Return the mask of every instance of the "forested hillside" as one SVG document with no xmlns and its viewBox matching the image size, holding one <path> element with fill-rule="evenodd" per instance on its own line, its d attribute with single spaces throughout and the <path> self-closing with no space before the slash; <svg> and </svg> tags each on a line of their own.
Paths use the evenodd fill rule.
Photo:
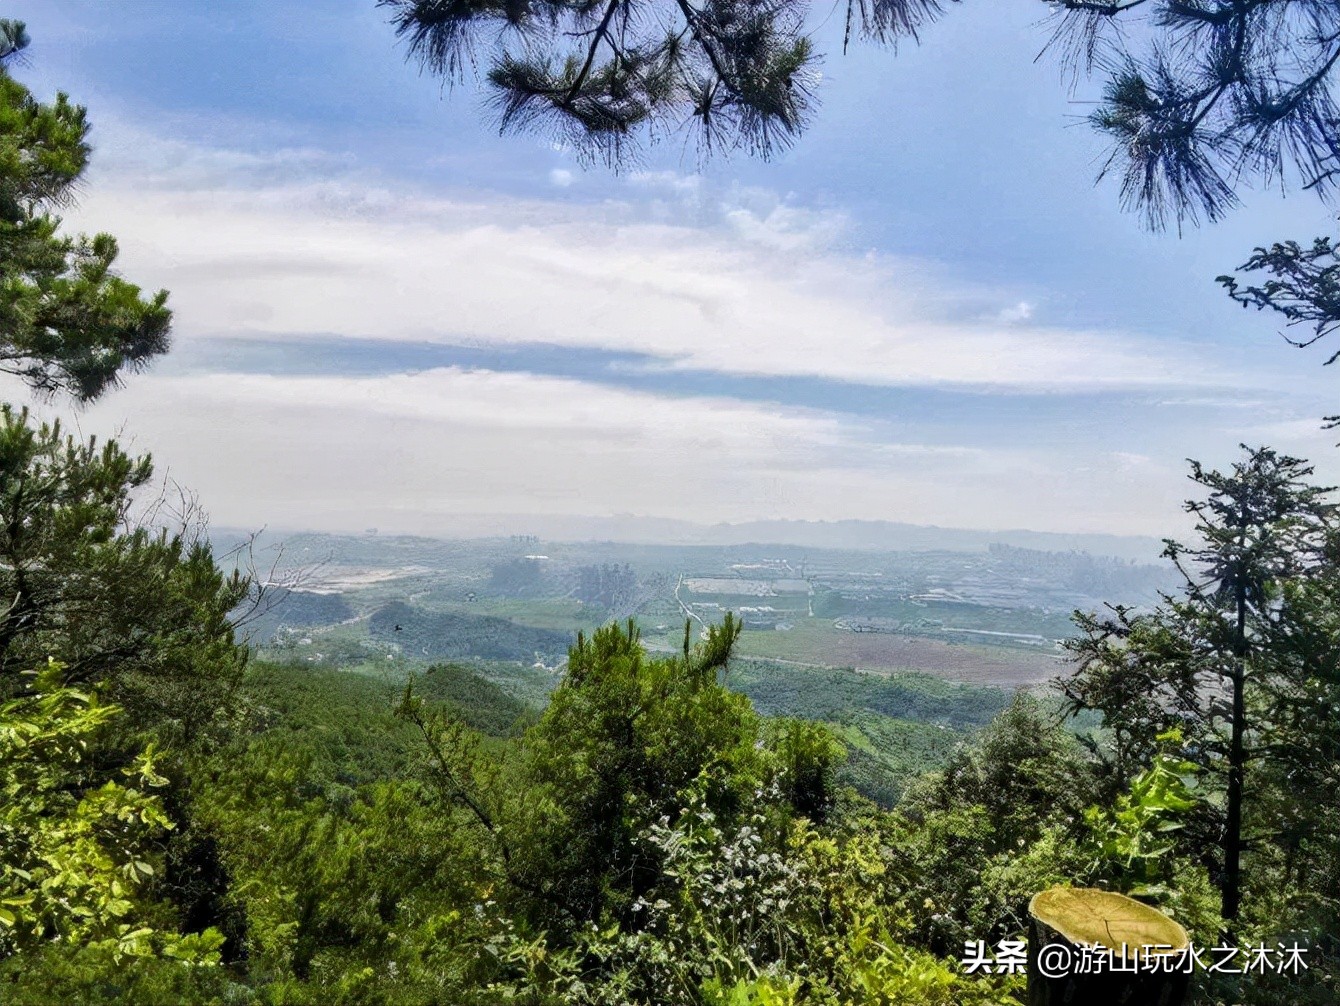
<svg viewBox="0 0 1340 1006">
<path fill-rule="evenodd" d="M 5 620 L 9 656 L 0 761 L 6 786 L 2 987 L 9 1002 L 802 1003 L 1008 1004 L 1023 1001 L 1019 968 L 966 969 L 963 946 L 996 946 L 1022 935 L 1031 896 L 1057 883 L 1128 891 L 1171 913 L 1199 944 L 1299 945 L 1309 957 L 1306 972 L 1196 973 L 1198 1002 L 1331 1003 L 1336 891 L 1330 781 L 1334 772 L 1335 509 L 1298 461 L 1256 451 L 1228 475 L 1199 470 L 1201 537 L 1173 556 L 1188 567 L 1218 571 L 1227 587 L 1212 595 L 1195 585 L 1156 610 L 1080 620 L 1072 646 L 1080 669 L 1046 700 L 1020 693 L 1002 710 L 998 691 L 922 679 L 776 667 L 734 658 L 742 624 L 730 615 L 673 654 L 647 652 L 632 621 L 578 637 L 542 710 L 462 667 L 436 666 L 407 676 L 246 660 L 225 619 L 249 584 L 222 576 L 203 551 L 141 533 L 104 531 L 139 468 L 113 446 L 96 455 L 9 412 L 4 436 L 29 450 L 6 483 L 7 528 L 63 527 L 70 554 L 98 558 L 78 587 L 37 596 L 30 614 Z M 133 569 L 162 599 L 130 614 L 106 601 L 84 601 L 78 626 L 59 617 L 62 605 L 97 597 Z M 36 472 L 59 472 L 66 496 L 28 497 Z M 1254 520 L 1253 552 L 1236 552 L 1241 512 Z M 1238 729 L 1214 688 L 1243 692 Z M 67 658 L 41 663 L 22 648 L 39 641 Z M 1226 846 L 1234 806 L 1246 841 Z M 6 576 L 40 575 L 25 563 Z"/>
<path fill-rule="evenodd" d="M 430 659 L 473 657 L 496 660 L 534 661 L 538 659 L 554 662 L 565 652 L 570 640 L 566 633 L 540 629 L 529 629 L 495 617 L 422 612 L 403 602 L 393 602 L 372 614 L 369 621 L 370 634 L 374 639 L 398 644 L 409 654 Z"/>
<path fill-rule="evenodd" d="M 1340 507 L 1309 463 L 1266 447 L 1244 447 L 1229 466 L 1189 465 L 1188 530 L 1158 565 L 1014 547 L 911 554 L 699 551 L 692 561 L 651 548 L 627 562 L 592 547 L 540 555 L 533 538 L 481 544 L 352 536 L 339 541 L 359 554 L 325 585 L 269 579 L 238 554 L 216 554 L 201 507 L 175 503 L 150 457 L 8 404 L 0 406 L 0 1004 L 282 1006 L 1053 1006 L 1040 980 L 1038 893 L 1127 895 L 1192 944 L 1122 948 L 1051 933 L 1125 1006 L 1335 1006 L 1340 988 Z M 42 102 L 10 73 L 29 41 L 23 25 L 0 19 L 0 369 L 29 390 L 91 402 L 168 350 L 167 294 L 148 295 L 115 273 L 116 240 L 67 233 L 57 215 L 87 179 L 89 121 L 65 95 Z M 501 61 L 489 76 L 514 118 L 538 102 L 595 134 L 595 153 L 623 156 L 613 135 L 690 107 L 760 141 L 799 127 L 809 50 L 779 24 L 784 10 L 731 3 L 676 8 L 684 31 L 627 49 L 611 41 L 611 63 Z M 501 6 L 387 2 L 429 68 L 456 72 L 473 19 L 543 35 L 575 22 L 597 47 L 625 4 Z M 1167 112 L 1131 66 L 1104 122 L 1120 136 Z M 858 11 L 867 28 L 916 33 L 939 4 L 878 4 Z M 1240 40 L 1194 107 L 1231 88 L 1250 105 Z M 1126 995 L 1139 969 L 1158 974 L 1159 997 Z M 1288 103 L 1249 109 L 1259 125 L 1295 114 Z M 1178 17 L 1213 21 L 1208 2 L 1167 6 Z M 1243 11 L 1259 1 L 1214 8 L 1244 35 Z M 629 39 L 648 27 L 628 14 Z"/>
</svg>

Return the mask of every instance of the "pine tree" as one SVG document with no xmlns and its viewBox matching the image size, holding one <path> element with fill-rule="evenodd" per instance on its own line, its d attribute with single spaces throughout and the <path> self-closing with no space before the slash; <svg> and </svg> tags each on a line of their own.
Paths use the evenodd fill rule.
<svg viewBox="0 0 1340 1006">
<path fill-rule="evenodd" d="M 468 76 L 480 51 L 490 54 L 488 75 L 502 129 L 536 126 L 616 164 L 634 150 L 629 141 L 640 128 L 656 137 L 693 121 L 707 149 L 744 149 L 766 156 L 789 143 L 803 128 L 814 106 L 816 53 L 801 0 L 677 0 L 647 7 L 624 0 L 514 4 L 483 0 L 380 0 L 413 58 L 429 71 L 456 84 Z M 1331 92 L 1340 62 L 1340 7 L 1331 0 L 1041 0 L 1055 16 L 1051 47 L 1075 73 L 1104 72 L 1104 99 L 1089 121 L 1114 141 L 1106 170 L 1121 174 L 1123 201 L 1154 226 L 1219 217 L 1236 203 L 1235 186 L 1255 180 L 1271 183 L 1293 175 L 1302 186 L 1326 194 L 1340 184 L 1340 117 Z M 958 0 L 847 0 L 845 46 L 856 36 L 890 44 L 914 38 Z"/>
<path fill-rule="evenodd" d="M 1245 273 L 1260 273 L 1268 277 L 1260 283 L 1242 286 L 1237 277 L 1226 275 L 1217 278 L 1233 299 L 1245 307 L 1271 310 L 1282 316 L 1288 328 L 1303 327 L 1304 334 L 1296 338 L 1285 335 L 1286 341 L 1300 349 L 1312 346 L 1340 328 L 1340 245 L 1325 237 L 1319 237 L 1307 248 L 1294 241 L 1279 242 L 1268 248 L 1258 247 L 1240 269 Z M 1340 357 L 1340 349 L 1324 360 L 1328 366 Z M 1333 423 L 1339 417 L 1329 417 Z"/>
<path fill-rule="evenodd" d="M 125 370 L 138 370 L 167 350 L 171 315 L 164 290 L 148 297 L 113 271 L 119 248 L 111 234 L 71 237 L 60 234 L 60 218 L 51 211 L 71 203 L 90 156 L 86 111 L 61 92 L 51 104 L 40 103 L 7 70 L 29 43 L 23 23 L 5 19 L 0 22 L 0 371 L 16 374 L 40 392 L 66 392 L 83 401 L 94 399 L 116 384 Z"/>
<path fill-rule="evenodd" d="M 1165 553 L 1184 575 L 1184 590 L 1150 614 L 1117 607 L 1115 618 L 1080 617 L 1083 636 L 1072 644 L 1081 668 L 1063 687 L 1073 710 L 1098 709 L 1113 736 L 1112 774 L 1117 785 L 1125 785 L 1132 770 L 1150 761 L 1160 733 L 1178 726 L 1185 736 L 1187 757 L 1204 767 L 1220 789 L 1222 808 L 1200 833 L 1203 840 L 1218 847 L 1222 916 L 1231 922 L 1239 917 L 1243 886 L 1244 814 L 1256 794 L 1249 790 L 1249 769 L 1268 766 L 1282 756 L 1270 735 L 1292 706 L 1285 700 L 1291 656 L 1278 640 L 1303 609 L 1284 602 L 1292 588 L 1326 574 L 1337 515 L 1326 489 L 1309 483 L 1314 470 L 1303 461 L 1262 448 L 1252 450 L 1226 474 L 1193 463 L 1191 477 L 1208 495 L 1186 505 L 1196 520 L 1197 544 L 1188 547 L 1169 540 Z"/>
<path fill-rule="evenodd" d="M 129 727 L 152 727 L 175 737 L 192 736 L 210 719 L 243 669 L 246 652 L 235 645 L 231 615 L 251 590 L 247 578 L 218 570 L 210 547 L 188 523 L 174 533 L 146 526 L 132 515 L 131 497 L 149 483 L 153 470 L 149 457 L 131 458 L 115 442 L 76 441 L 55 424 L 34 424 L 27 412 L 0 405 L 0 700 L 25 693 L 33 686 L 29 671 L 55 653 L 63 655 L 62 684 L 94 687 L 126 709 Z"/>
<path fill-rule="evenodd" d="M 690 123 L 703 154 L 741 149 L 765 158 L 788 146 L 803 130 L 813 108 L 818 56 L 805 28 L 807 5 L 799 0 L 676 0 L 648 7 L 625 0 L 543 0 L 527 4 L 480 0 L 379 0 L 413 58 L 427 71 L 457 84 L 475 68 L 477 52 L 489 52 L 488 80 L 501 131 L 533 128 L 554 136 L 583 155 L 617 167 L 638 156 L 640 141 L 664 139 Z M 848 28 L 884 40 L 913 34 L 941 8 L 940 0 L 848 0 Z"/>
</svg>

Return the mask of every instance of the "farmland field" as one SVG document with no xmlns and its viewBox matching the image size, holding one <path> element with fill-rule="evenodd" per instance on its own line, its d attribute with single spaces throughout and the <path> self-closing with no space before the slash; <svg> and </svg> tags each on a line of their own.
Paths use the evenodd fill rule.
<svg viewBox="0 0 1340 1006">
<path fill-rule="evenodd" d="M 739 650 L 744 655 L 833 667 L 849 667 L 876 673 L 914 671 L 966 682 L 1007 686 L 1034 684 L 1057 676 L 1066 669 L 1063 659 L 1053 651 L 1032 652 L 1003 646 L 968 645 L 904 634 L 851 632 L 837 628 L 830 622 L 816 619 L 798 623 L 789 631 L 746 630 L 742 635 Z"/>
</svg>

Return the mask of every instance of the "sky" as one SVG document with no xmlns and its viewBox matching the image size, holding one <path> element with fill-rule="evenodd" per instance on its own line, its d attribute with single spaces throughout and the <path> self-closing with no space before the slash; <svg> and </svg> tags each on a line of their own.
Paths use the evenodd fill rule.
<svg viewBox="0 0 1340 1006">
<path fill-rule="evenodd" d="M 738 156 L 701 164 L 689 144 L 667 141 L 617 175 L 537 135 L 498 135 L 478 87 L 446 88 L 411 65 L 373 0 L 9 2 L 4 15 L 26 20 L 33 43 L 15 75 L 46 100 L 62 89 L 90 110 L 94 159 L 66 225 L 118 236 L 123 275 L 148 289 L 167 288 L 175 314 L 173 351 L 90 407 L 35 403 L 85 434 L 114 435 L 154 457 L 160 475 L 193 490 L 218 526 L 451 534 L 470 515 L 505 515 L 522 532 L 544 515 L 638 515 L 696 521 L 880 519 L 952 527 L 1166 535 L 1183 532 L 1188 457 L 1227 466 L 1245 441 L 1312 459 L 1322 479 L 1340 483 L 1340 455 L 1319 417 L 1340 410 L 1324 346 L 1305 353 L 1285 344 L 1273 319 L 1235 306 L 1213 282 L 1261 244 L 1327 233 L 1333 219 L 1309 193 L 1245 192 L 1244 206 L 1217 226 L 1151 235 L 1119 207 L 1114 183 L 1094 183 L 1106 149 L 1083 121 L 1096 86 L 1067 87 L 1057 61 L 1039 53 L 1049 35 L 1037 0 L 964 5 L 925 32 L 920 45 L 840 47 L 840 16 L 817 4 L 812 17 L 825 57 L 816 122 L 790 150 L 767 163 Z"/>
</svg>

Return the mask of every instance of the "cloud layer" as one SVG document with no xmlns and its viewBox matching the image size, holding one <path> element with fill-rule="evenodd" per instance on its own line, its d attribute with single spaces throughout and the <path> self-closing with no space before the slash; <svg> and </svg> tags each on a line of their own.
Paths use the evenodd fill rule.
<svg viewBox="0 0 1340 1006">
<path fill-rule="evenodd" d="M 1061 478 L 1047 455 L 1025 449 L 1004 452 L 889 441 L 876 430 L 825 413 L 712 398 L 674 398 L 528 374 L 443 368 L 410 375 L 366 377 L 285 377 L 227 374 L 143 378 L 78 417 L 83 432 L 114 433 L 123 427 L 134 449 L 153 453 L 163 473 L 198 492 L 217 522 L 346 530 L 372 524 L 388 530 L 450 532 L 453 516 L 491 512 L 572 515 L 631 513 L 712 522 L 788 517 L 889 519 L 957 526 L 1022 527 L 1083 531 L 1114 527 L 1149 533 L 1165 525 L 1118 512 L 1091 498 L 1096 486 L 1112 501 L 1159 493 L 1167 473 L 1141 459 L 1112 458 L 1085 480 Z M 993 500 L 990 520 L 982 521 L 982 497 Z"/>
<path fill-rule="evenodd" d="M 768 376 L 811 376 L 865 384 L 970 386 L 999 390 L 1070 390 L 1235 384 L 1204 350 L 1112 332 L 1078 331 L 1041 326 L 1033 303 L 949 278 L 931 265 L 846 248 L 847 223 L 839 212 L 804 209 L 758 189 L 707 193 L 699 179 L 667 172 L 635 176 L 604 203 L 545 202 L 474 193 L 452 196 L 395 190 L 361 178 L 339 158 L 309 149 L 281 149 L 265 156 L 150 140 L 112 144 L 110 166 L 79 213 L 80 222 L 122 235 L 126 265 L 172 289 L 182 335 L 246 333 L 279 339 L 294 334 L 513 345 L 537 343 L 644 353 L 673 368 Z M 555 171 L 560 187 L 572 183 L 572 172 Z"/>
<path fill-rule="evenodd" d="M 602 201 L 574 199 L 585 179 L 562 168 L 538 183 L 561 196 L 525 199 L 486 192 L 428 192 L 361 175 L 349 159 L 309 147 L 238 153 L 148 136 L 112 126 L 101 173 L 70 223 L 117 234 L 127 276 L 171 289 L 179 345 L 256 338 L 300 348 L 312 337 L 386 344 L 388 359 L 406 342 L 516 348 L 516 369 L 442 367 L 411 373 L 273 375 L 213 360 L 203 371 L 149 373 L 79 417 L 88 432 L 127 431 L 226 525 L 451 532 L 453 515 L 495 512 L 574 515 L 630 513 L 713 522 L 785 517 L 886 519 L 964 527 L 1163 533 L 1174 523 L 1183 486 L 1181 454 L 1112 449 L 1095 436 L 1102 416 L 1075 412 L 1072 446 L 998 442 L 950 412 L 902 421 L 843 410 L 842 387 L 939 389 L 974 398 L 1155 392 L 1164 401 L 1197 400 L 1246 382 L 1218 365 L 1206 346 L 1045 326 L 1045 298 L 952 278 L 938 265 L 858 250 L 845 216 L 752 188 L 711 191 L 701 178 L 665 172 L 632 177 Z M 777 401 L 678 392 L 643 381 L 638 388 L 528 371 L 526 346 L 632 355 L 644 376 L 684 372 L 825 381 L 834 387 L 826 407 L 792 408 L 777 380 Z"/>
</svg>

